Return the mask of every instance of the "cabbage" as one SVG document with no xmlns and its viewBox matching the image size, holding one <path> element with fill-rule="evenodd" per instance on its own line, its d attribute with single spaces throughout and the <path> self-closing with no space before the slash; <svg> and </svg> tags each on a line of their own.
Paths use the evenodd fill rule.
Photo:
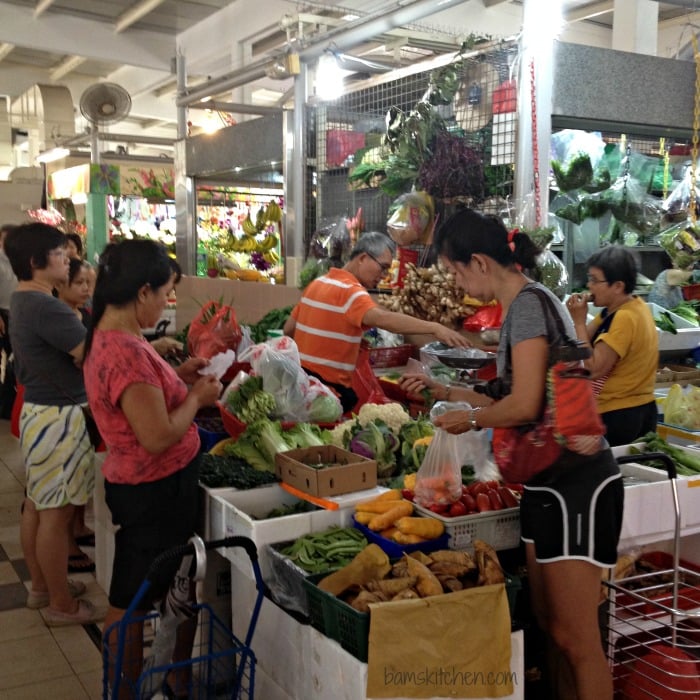
<svg viewBox="0 0 700 700">
<path fill-rule="evenodd" d="M 336 396 L 329 394 L 320 394 L 309 403 L 308 412 L 308 420 L 312 422 L 325 423 L 331 423 L 337 421 L 340 417 L 342 413 L 342 407 L 339 400 Z"/>
</svg>

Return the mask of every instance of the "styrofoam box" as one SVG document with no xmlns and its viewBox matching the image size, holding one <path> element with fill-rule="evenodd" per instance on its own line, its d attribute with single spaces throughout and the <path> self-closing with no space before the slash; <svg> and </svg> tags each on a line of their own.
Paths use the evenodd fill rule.
<svg viewBox="0 0 700 700">
<path fill-rule="evenodd" d="M 294 539 L 312 531 L 311 512 L 296 514 L 268 519 L 264 518 L 270 511 L 281 506 L 297 504 L 301 501 L 284 490 L 277 484 L 248 490 L 235 491 L 213 495 L 213 499 L 221 501 L 224 513 L 224 536 L 246 536 L 256 544 L 260 555 L 263 545 Z M 252 571 L 249 560 L 244 550 L 240 548 L 226 548 L 224 555 L 244 573 L 252 577 Z M 260 564 L 264 576 L 266 567 L 265 559 L 261 555 Z"/>
<path fill-rule="evenodd" d="M 224 506 L 222 500 L 214 498 L 215 495 L 221 495 L 238 491 L 232 487 L 213 488 L 205 486 L 200 483 L 201 500 L 200 517 L 200 530 L 199 534 L 206 540 L 213 540 L 225 537 L 225 525 Z"/>
<path fill-rule="evenodd" d="M 666 473 L 662 470 L 640 464 L 632 463 L 620 465 L 622 475 L 636 476 L 649 482 L 636 484 L 625 488 L 623 518 L 619 549 L 635 545 L 649 544 L 674 537 L 676 521 L 671 483 Z M 613 455 L 618 456 L 629 454 L 631 445 L 612 447 Z M 680 493 L 686 487 L 682 481 L 678 479 L 677 484 Z M 681 528 L 683 528 L 683 509 L 681 509 Z"/>
<path fill-rule="evenodd" d="M 700 345 L 700 329 L 679 315 L 675 314 L 652 302 L 646 302 L 653 316 L 657 317 L 663 312 L 667 312 L 670 316 L 677 330 L 676 334 L 658 330 L 659 351 L 692 349 Z"/>
<path fill-rule="evenodd" d="M 255 543 L 258 549 L 263 577 L 269 573 L 269 564 L 262 545 L 294 540 L 301 536 L 313 532 L 319 532 L 333 526 L 351 527 L 353 509 L 348 507 L 331 510 L 318 509 L 308 512 L 268 519 L 263 519 L 272 509 L 286 505 L 293 505 L 301 501 L 276 484 L 248 490 L 212 492 L 211 498 L 219 503 L 212 506 L 213 511 L 220 507 L 223 513 L 223 528 L 222 537 L 236 535 L 248 537 Z M 227 548 L 224 555 L 247 576 L 253 576 L 248 557 L 241 548 Z"/>
</svg>

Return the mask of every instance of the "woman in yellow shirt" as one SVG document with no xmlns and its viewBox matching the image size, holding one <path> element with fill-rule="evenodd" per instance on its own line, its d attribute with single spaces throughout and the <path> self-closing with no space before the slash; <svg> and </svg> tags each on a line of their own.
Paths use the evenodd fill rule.
<svg viewBox="0 0 700 700">
<path fill-rule="evenodd" d="M 648 432 L 656 430 L 657 410 L 653 391 L 658 363 L 658 334 L 650 309 L 644 301 L 633 294 L 636 281 L 637 267 L 634 255 L 624 246 L 606 246 L 590 257 L 586 263 L 589 294 L 573 294 L 566 303 L 572 317 L 578 339 L 593 345 L 593 355 L 586 363 L 597 386 L 599 411 L 607 429 L 606 438 L 611 446 L 631 443 Z M 588 301 L 603 309 L 590 323 L 586 323 Z"/>
</svg>

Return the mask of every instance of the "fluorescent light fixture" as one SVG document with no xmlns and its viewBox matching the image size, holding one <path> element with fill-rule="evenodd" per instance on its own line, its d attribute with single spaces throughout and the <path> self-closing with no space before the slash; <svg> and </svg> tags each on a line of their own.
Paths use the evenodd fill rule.
<svg viewBox="0 0 700 700">
<path fill-rule="evenodd" d="M 331 51 L 327 51 L 318 58 L 315 78 L 316 92 L 319 98 L 323 100 L 332 100 L 338 98 L 343 92 L 343 73 L 338 64 L 335 54 Z"/>
<path fill-rule="evenodd" d="M 70 150 L 66 148 L 57 147 L 39 154 L 36 158 L 37 163 L 47 163 L 55 161 L 66 157 L 70 155 Z"/>
</svg>

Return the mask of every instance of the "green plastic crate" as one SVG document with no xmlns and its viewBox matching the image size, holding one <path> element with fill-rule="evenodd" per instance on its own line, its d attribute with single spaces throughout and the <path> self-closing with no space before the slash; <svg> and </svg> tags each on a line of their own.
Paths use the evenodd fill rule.
<svg viewBox="0 0 700 700">
<path fill-rule="evenodd" d="M 313 574 L 302 581 L 306 590 L 309 607 L 310 624 L 328 637 L 336 641 L 353 656 L 363 662 L 367 662 L 370 620 L 370 614 L 359 612 L 339 598 L 318 588 L 317 583 L 328 574 Z M 511 619 L 514 613 L 518 593 L 522 587 L 520 577 L 507 574 L 505 586 Z"/>
</svg>

